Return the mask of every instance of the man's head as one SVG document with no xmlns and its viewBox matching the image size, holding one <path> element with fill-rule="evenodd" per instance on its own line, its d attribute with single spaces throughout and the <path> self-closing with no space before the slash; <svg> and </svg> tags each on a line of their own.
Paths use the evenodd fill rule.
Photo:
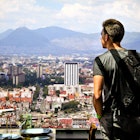
<svg viewBox="0 0 140 140">
<path fill-rule="evenodd" d="M 122 39 L 124 35 L 125 30 L 124 32 L 124 27 L 122 23 L 119 21 L 115 19 L 109 19 L 105 21 L 104 21 L 102 25 L 103 27 L 103 31 L 101 31 L 105 34 L 108 34 L 109 38 L 111 39 L 113 43 L 121 42 Z"/>
</svg>

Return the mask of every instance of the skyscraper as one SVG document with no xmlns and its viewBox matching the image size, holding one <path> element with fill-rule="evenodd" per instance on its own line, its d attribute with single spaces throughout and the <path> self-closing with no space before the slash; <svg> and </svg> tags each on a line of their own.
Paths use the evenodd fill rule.
<svg viewBox="0 0 140 140">
<path fill-rule="evenodd" d="M 9 64 L 8 73 L 7 73 L 9 77 L 9 78 L 13 80 L 13 84 L 16 85 L 20 84 L 21 83 L 25 82 L 25 74 L 22 70 L 22 65 L 20 64 L 12 65 L 14 64 Z"/>
<path fill-rule="evenodd" d="M 37 68 L 37 78 L 41 78 L 43 73 L 43 68 L 41 64 L 39 64 Z"/>
<path fill-rule="evenodd" d="M 66 62 L 65 64 L 64 79 L 64 84 L 67 86 L 74 86 L 79 85 L 79 72 L 78 63 L 76 62 Z"/>
</svg>

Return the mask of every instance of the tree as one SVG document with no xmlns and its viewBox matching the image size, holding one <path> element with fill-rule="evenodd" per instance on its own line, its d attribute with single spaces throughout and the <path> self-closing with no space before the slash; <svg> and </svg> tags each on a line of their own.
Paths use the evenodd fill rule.
<svg viewBox="0 0 140 140">
<path fill-rule="evenodd" d="M 70 113 L 74 112 L 79 111 L 78 105 L 81 104 L 77 101 L 73 100 L 74 101 L 71 101 L 67 103 L 62 104 L 62 110 L 66 113 Z"/>
<path fill-rule="evenodd" d="M 81 76 L 79 78 L 79 84 L 85 84 L 85 82 L 86 78 Z"/>
<path fill-rule="evenodd" d="M 48 94 L 48 86 L 44 86 L 43 91 L 43 97 L 45 98 Z"/>
<path fill-rule="evenodd" d="M 36 74 L 37 73 L 33 72 L 30 71 L 26 69 L 24 70 L 26 74 L 25 77 L 25 79 L 24 86 L 35 85 L 37 80 L 36 75 Z"/>
<path fill-rule="evenodd" d="M 33 102 L 35 99 L 36 101 L 39 95 L 40 90 L 40 86 L 38 84 L 36 87 L 36 91 L 34 93 L 33 98 Z"/>
<path fill-rule="evenodd" d="M 56 90 L 56 94 L 59 98 L 60 92 L 60 90 Z"/>
</svg>

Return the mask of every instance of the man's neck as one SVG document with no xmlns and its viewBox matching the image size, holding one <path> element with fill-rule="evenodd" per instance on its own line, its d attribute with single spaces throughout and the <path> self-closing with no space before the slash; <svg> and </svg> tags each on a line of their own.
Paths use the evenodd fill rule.
<svg viewBox="0 0 140 140">
<path fill-rule="evenodd" d="M 119 50 L 120 49 L 125 49 L 121 47 L 123 46 L 120 45 L 120 43 L 112 43 L 108 46 L 108 50 L 115 49 Z"/>
</svg>

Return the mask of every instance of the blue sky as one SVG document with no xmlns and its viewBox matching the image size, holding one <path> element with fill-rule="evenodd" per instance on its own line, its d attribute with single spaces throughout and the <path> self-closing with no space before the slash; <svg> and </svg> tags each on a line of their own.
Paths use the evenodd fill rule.
<svg viewBox="0 0 140 140">
<path fill-rule="evenodd" d="M 119 20 L 124 24 L 126 31 L 135 32 L 140 32 L 140 1 L 138 0 L 0 0 L 0 33 L 5 31 L 8 29 L 16 29 L 16 28 L 25 26 L 30 29 L 34 29 L 47 27 L 52 26 L 57 26 L 85 33 L 91 33 L 100 32 L 102 27 L 102 22 L 106 19 L 111 18 L 115 18 Z"/>
</svg>

